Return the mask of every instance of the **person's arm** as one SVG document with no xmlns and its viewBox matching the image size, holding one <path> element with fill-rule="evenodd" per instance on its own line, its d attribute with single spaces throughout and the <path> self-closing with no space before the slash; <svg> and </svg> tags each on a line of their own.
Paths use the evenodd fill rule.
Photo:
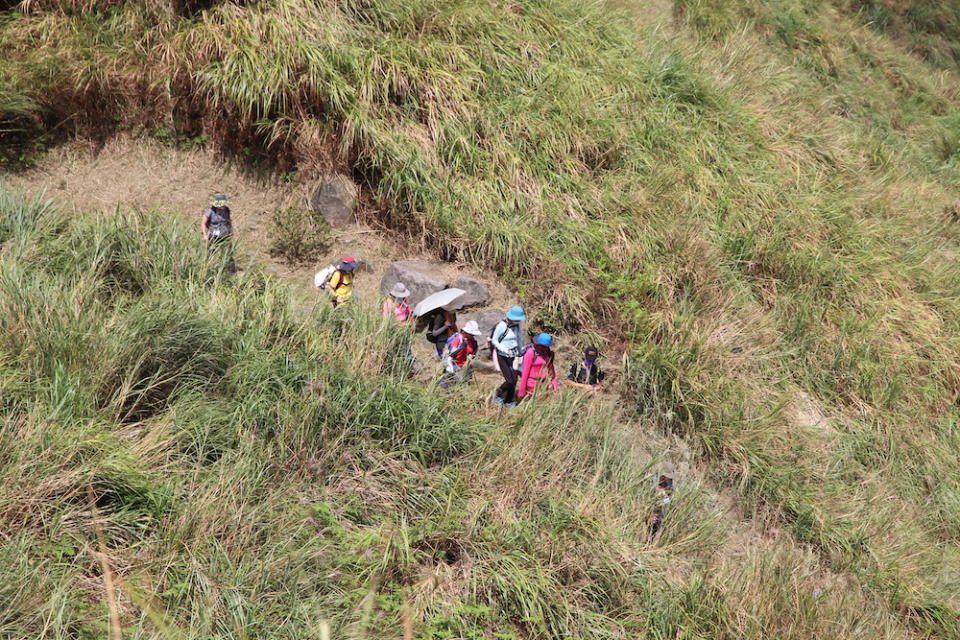
<svg viewBox="0 0 960 640">
<path fill-rule="evenodd" d="M 521 367 L 521 375 L 517 393 L 518 398 L 523 398 L 526 394 L 527 385 L 531 368 L 531 363 L 534 356 L 534 349 L 531 348 L 523 355 Z"/>
<path fill-rule="evenodd" d="M 200 224 L 202 234 L 205 240 L 209 239 L 208 238 L 209 230 L 209 210 L 206 210 L 202 215 L 201 222 L 201 226 Z"/>
<path fill-rule="evenodd" d="M 495 328 L 491 337 L 491 343 L 495 351 L 499 351 L 502 352 L 506 350 L 501 345 L 500 341 L 506 332 L 506 328 L 505 323 L 501 322 Z"/>
<path fill-rule="evenodd" d="M 336 294 L 336 289 L 340 286 L 342 278 L 341 274 L 339 270 L 334 270 L 330 277 L 328 281 L 328 289 L 331 294 Z"/>
<path fill-rule="evenodd" d="M 551 376 L 551 386 L 554 391 L 559 390 L 560 386 L 558 380 L 555 368 L 553 356 L 551 358 L 548 365 Z"/>
<path fill-rule="evenodd" d="M 582 383 L 576 381 L 577 369 L 577 364 L 575 361 L 571 366 L 568 372 L 565 380 L 565 384 L 572 387 L 590 389 L 590 385 Z"/>
</svg>

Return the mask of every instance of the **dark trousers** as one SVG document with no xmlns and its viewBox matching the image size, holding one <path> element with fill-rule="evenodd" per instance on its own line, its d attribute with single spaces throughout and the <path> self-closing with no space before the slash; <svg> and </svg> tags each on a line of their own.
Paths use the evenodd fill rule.
<svg viewBox="0 0 960 640">
<path fill-rule="evenodd" d="M 518 376 L 517 372 L 513 367 L 514 358 L 504 356 L 498 352 L 495 352 L 500 370 L 505 382 L 497 389 L 496 396 L 503 399 L 503 403 L 514 403 L 516 400 L 516 388 L 518 380 Z"/>
</svg>

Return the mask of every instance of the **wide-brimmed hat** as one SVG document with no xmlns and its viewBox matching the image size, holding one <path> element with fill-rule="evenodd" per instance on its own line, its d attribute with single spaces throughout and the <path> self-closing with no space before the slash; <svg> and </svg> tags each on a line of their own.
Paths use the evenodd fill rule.
<svg viewBox="0 0 960 640">
<path fill-rule="evenodd" d="M 481 331 L 478 324 L 475 320 L 469 320 L 462 329 L 462 331 L 472 335 L 477 336 L 481 335 Z"/>
<path fill-rule="evenodd" d="M 518 305 L 514 305 L 508 310 L 506 314 L 506 318 L 512 321 L 521 322 L 527 319 L 526 315 L 522 307 Z"/>
<path fill-rule="evenodd" d="M 406 298 L 411 295 L 410 291 L 406 288 L 404 284 L 397 282 L 393 287 L 390 292 L 390 296 L 397 298 Z"/>
<path fill-rule="evenodd" d="M 213 196 L 211 206 L 216 207 L 223 207 L 228 205 L 228 197 L 224 194 L 218 193 Z"/>
<path fill-rule="evenodd" d="M 359 262 L 352 256 L 344 256 L 339 263 L 338 268 L 342 271 L 351 271 L 355 269 L 359 266 Z"/>
</svg>

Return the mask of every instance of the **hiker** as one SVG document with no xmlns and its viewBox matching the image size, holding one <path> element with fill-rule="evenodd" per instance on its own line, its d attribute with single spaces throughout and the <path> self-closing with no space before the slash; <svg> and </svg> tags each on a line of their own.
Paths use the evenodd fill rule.
<svg viewBox="0 0 960 640">
<path fill-rule="evenodd" d="M 660 474 L 658 483 L 655 488 L 658 504 L 648 518 L 649 531 L 648 544 L 652 543 L 661 528 L 664 516 L 665 507 L 670 503 L 672 494 L 674 493 L 673 480 L 670 476 Z"/>
<path fill-rule="evenodd" d="M 535 337 L 533 345 L 527 347 L 523 353 L 520 366 L 520 380 L 517 392 L 518 401 L 534 393 L 539 383 L 546 379 L 546 373 L 550 374 L 550 383 L 553 390 L 560 390 L 554 365 L 554 353 L 551 348 L 553 344 L 553 337 L 547 333 L 540 333 Z"/>
<path fill-rule="evenodd" d="M 570 368 L 565 381 L 567 385 L 580 388 L 586 389 L 594 392 L 601 388 L 605 375 L 597 363 L 599 356 L 599 351 L 597 347 L 593 346 L 588 346 L 584 351 L 583 359 L 573 363 Z"/>
<path fill-rule="evenodd" d="M 442 360 L 446 341 L 458 331 L 456 323 L 456 314 L 441 307 L 431 311 L 428 317 L 426 339 L 433 344 L 436 350 L 437 359 Z"/>
<path fill-rule="evenodd" d="M 317 288 L 325 290 L 330 294 L 333 308 L 352 299 L 353 293 L 354 270 L 359 266 L 359 262 L 352 256 L 344 256 L 337 265 L 331 265 L 315 274 L 314 283 Z"/>
<path fill-rule="evenodd" d="M 514 360 L 521 354 L 522 338 L 520 323 L 526 320 L 526 315 L 522 307 L 518 305 L 510 308 L 503 319 L 495 327 L 490 338 L 491 350 L 495 364 L 504 379 L 503 384 L 495 392 L 494 402 L 512 407 L 516 405 L 516 390 L 518 375 L 514 365 Z"/>
<path fill-rule="evenodd" d="M 467 322 L 461 330 L 448 338 L 445 344 L 447 354 L 444 363 L 444 375 L 440 377 L 440 387 L 447 388 L 452 384 L 459 384 L 468 382 L 472 377 L 472 361 L 478 351 L 477 336 L 482 335 L 477 321 L 472 320 Z"/>
<path fill-rule="evenodd" d="M 408 300 L 411 292 L 401 283 L 396 283 L 391 290 L 389 296 L 384 302 L 382 310 L 382 315 L 386 318 L 392 315 L 398 323 L 405 324 L 412 319 L 412 310 Z"/>
<path fill-rule="evenodd" d="M 228 273 L 236 273 L 236 268 L 233 255 L 231 210 L 228 205 L 228 200 L 226 195 L 217 192 L 214 196 L 210 207 L 203 213 L 201 221 L 201 230 L 209 252 L 217 251 L 221 253 L 226 263 Z"/>
</svg>

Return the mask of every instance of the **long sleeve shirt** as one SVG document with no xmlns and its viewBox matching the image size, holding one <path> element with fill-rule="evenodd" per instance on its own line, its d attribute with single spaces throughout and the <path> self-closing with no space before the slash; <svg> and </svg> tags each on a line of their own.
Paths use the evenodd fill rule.
<svg viewBox="0 0 960 640">
<path fill-rule="evenodd" d="M 506 357 L 516 357 L 519 353 L 521 345 L 521 334 L 519 325 L 508 325 L 505 321 L 501 321 L 494 330 L 491 338 L 491 342 L 494 348 L 500 353 Z"/>
<path fill-rule="evenodd" d="M 398 322 L 402 324 L 407 322 L 411 318 L 412 313 L 410 306 L 405 300 L 396 302 L 391 298 L 384 301 L 382 312 L 383 317 L 388 317 L 392 314 Z"/>
<path fill-rule="evenodd" d="M 544 375 L 549 371 L 552 389 L 559 390 L 559 384 L 553 362 L 553 354 L 545 356 L 537 352 L 536 348 L 530 347 L 523 356 L 521 366 L 521 376 L 516 395 L 521 398 L 535 390 L 539 382 L 544 379 Z"/>
<path fill-rule="evenodd" d="M 477 344 L 475 339 L 471 336 L 464 335 L 463 333 L 457 333 L 447 342 L 448 355 L 453 363 L 459 368 L 465 365 L 469 356 L 475 354 L 477 350 Z"/>
</svg>

